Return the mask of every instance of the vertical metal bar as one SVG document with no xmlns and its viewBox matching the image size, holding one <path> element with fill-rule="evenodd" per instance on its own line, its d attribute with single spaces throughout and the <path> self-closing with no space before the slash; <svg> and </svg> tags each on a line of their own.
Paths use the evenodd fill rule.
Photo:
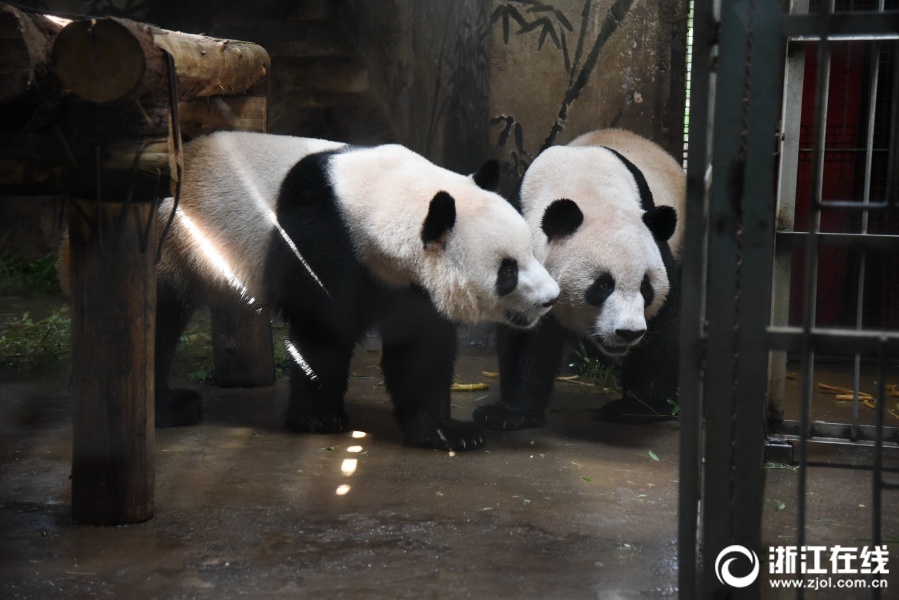
<svg viewBox="0 0 899 600">
<path fill-rule="evenodd" d="M 785 67 L 782 105 L 780 159 L 776 216 L 776 231 L 793 231 L 794 226 L 804 77 L 806 44 L 788 41 Z M 772 287 L 772 325 L 781 326 L 787 325 L 789 320 L 791 295 L 793 251 L 792 247 L 781 248 L 776 246 Z M 770 419 L 779 420 L 783 418 L 787 357 L 786 352 L 772 352 L 769 369 L 768 412 Z M 789 14 L 808 14 L 808 0 L 792 0 Z"/>
<path fill-rule="evenodd" d="M 893 41 L 893 65 L 891 99 L 892 106 L 891 111 L 891 125 L 889 143 L 889 152 L 886 192 L 886 199 L 891 207 L 899 207 L 899 165 L 899 129 L 899 42 Z"/>
<path fill-rule="evenodd" d="M 882 343 L 878 349 L 876 404 L 877 408 L 872 481 L 872 543 L 876 546 L 881 544 L 883 485 L 883 444 L 886 397 L 886 364 L 884 346 Z M 887 184 L 887 199 L 892 203 L 896 202 L 895 196 L 899 189 L 896 184 L 897 167 L 895 159 L 899 156 L 896 152 L 899 135 L 899 60 L 899 43 L 893 42 L 894 50 L 894 65 L 893 76 L 890 147 L 890 159 L 888 163 Z M 867 152 L 865 170 L 865 202 L 870 202 L 870 185 L 873 155 L 873 133 L 876 123 L 875 112 L 879 72 L 881 44 L 877 41 L 872 47 L 872 79 L 871 96 L 869 104 L 869 127 Z M 863 222 L 863 233 L 867 233 L 868 214 L 865 210 Z M 881 597 L 881 588 L 873 588 L 872 598 L 877 599 Z M 885 0 L 878 0 L 878 11 L 883 12 L 885 8 Z M 864 249 L 861 259 L 865 259 Z"/>
<path fill-rule="evenodd" d="M 870 81 L 866 138 L 864 182 L 862 203 L 870 204 L 870 195 L 872 171 L 874 129 L 876 121 L 876 112 L 879 71 L 880 41 L 873 41 L 871 48 L 871 60 Z M 853 372 L 853 396 L 852 419 L 850 434 L 852 440 L 858 440 L 859 422 L 861 355 L 857 353 L 854 357 Z M 867 252 L 863 246 L 860 250 L 856 302 L 856 329 L 863 330 L 863 313 L 866 273 Z M 862 214 L 860 233 L 867 234 L 868 229 L 869 213 L 866 209 Z M 883 0 L 881 0 L 879 9 L 883 9 Z"/>
<path fill-rule="evenodd" d="M 713 101 L 714 88 L 711 84 L 713 53 L 716 26 L 713 14 L 713 0 L 694 0 L 693 50 L 688 149 L 684 247 L 682 251 L 682 297 L 680 379 L 680 443 L 678 517 L 678 575 L 679 597 L 684 600 L 697 599 L 697 520 L 700 507 L 702 428 L 702 392 L 701 375 L 704 352 L 702 325 L 704 318 L 703 304 L 705 280 L 705 250 L 706 228 L 705 214 L 706 192 L 705 178 L 708 162 L 708 135 L 713 126 L 709 108 Z"/>
<path fill-rule="evenodd" d="M 722 0 L 719 42 L 719 55 L 716 73 L 715 124 L 713 135 L 712 178 L 710 193 L 707 273 L 715 275 L 707 278 L 707 310 L 708 336 L 703 395 L 715 401 L 702 404 L 706 420 L 705 437 L 705 473 L 703 489 L 703 552 L 711 561 L 733 540 L 733 436 L 736 338 L 735 333 L 737 278 L 739 242 L 739 213 L 745 164 L 741 156 L 747 31 L 747 3 L 736 0 Z M 701 597 L 725 593 L 725 588 L 710 568 L 703 570 Z"/>
<path fill-rule="evenodd" d="M 778 93 L 782 80 L 779 66 L 782 60 L 781 23 L 781 8 L 778 0 L 757 0 L 750 25 L 752 30 L 751 65 L 747 122 L 745 172 L 743 198 L 743 236 L 741 256 L 740 287 L 753 293 L 741 295 L 737 371 L 738 384 L 735 394 L 734 497 L 734 542 L 761 552 L 761 537 L 764 490 L 764 450 L 766 423 L 766 408 L 763 401 L 767 384 L 768 352 L 767 327 L 770 322 L 770 303 L 759 299 L 769 300 L 773 263 L 775 199 L 775 173 L 777 140 L 770 133 L 775 130 L 780 106 Z M 749 587 L 735 592 L 735 598 L 756 598 L 760 595 L 761 578 Z"/>
<path fill-rule="evenodd" d="M 876 420 L 872 481 L 873 479 L 872 500 L 872 544 L 876 546 L 880 545 L 882 541 L 881 531 L 882 521 L 882 495 L 884 490 L 883 469 L 883 442 L 886 396 L 886 362 L 883 342 L 878 347 L 877 367 Z M 872 593 L 873 598 L 880 598 L 880 591 L 877 587 Z"/>
<path fill-rule="evenodd" d="M 818 67 L 817 71 L 814 134 L 813 192 L 806 262 L 801 379 L 802 383 L 799 452 L 799 466 L 797 490 L 797 546 L 801 547 L 805 545 L 806 534 L 805 530 L 807 506 L 806 502 L 808 473 L 808 438 L 810 431 L 810 417 L 812 394 L 812 380 L 814 365 L 814 350 L 812 344 L 812 331 L 815 327 L 819 244 L 818 234 L 820 230 L 823 189 L 823 177 L 831 54 L 826 22 L 833 10 L 834 0 L 825 0 L 821 7 L 821 38 L 818 44 Z M 797 592 L 797 598 L 804 598 L 804 590 L 800 588 Z"/>
</svg>

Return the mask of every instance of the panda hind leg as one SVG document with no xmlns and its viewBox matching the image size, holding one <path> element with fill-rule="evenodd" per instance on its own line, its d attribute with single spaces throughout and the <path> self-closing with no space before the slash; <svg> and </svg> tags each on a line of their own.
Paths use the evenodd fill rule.
<svg viewBox="0 0 899 600">
<path fill-rule="evenodd" d="M 290 359 L 290 393 L 285 421 L 286 428 L 291 431 L 309 433 L 340 433 L 348 430 L 349 420 L 344 408 L 344 398 L 347 388 L 348 372 L 354 344 L 331 332 L 324 332 L 311 325 L 299 327 L 291 323 L 288 352 Z"/>
<path fill-rule="evenodd" d="M 159 428 L 196 425 L 200 423 L 203 417 L 202 400 L 198 393 L 189 389 L 173 389 L 169 387 L 170 372 L 178 341 L 196 309 L 185 297 L 174 290 L 160 286 L 157 296 L 155 356 L 155 425 Z"/>
<path fill-rule="evenodd" d="M 450 391 L 456 354 L 456 333 L 454 325 L 440 316 L 427 300 L 414 298 L 409 302 L 399 303 L 404 307 L 380 323 L 382 343 L 382 358 L 381 365 L 386 387 L 394 404 L 396 417 L 403 431 L 406 443 L 412 446 L 450 451 L 474 450 L 484 445 L 484 439 L 480 428 L 475 423 L 452 419 Z"/>
<path fill-rule="evenodd" d="M 497 325 L 497 341 L 500 372 L 500 402 L 477 408 L 474 413 L 474 420 L 491 430 L 512 431 L 538 427 L 545 425 L 545 414 L 552 392 L 566 338 L 564 330 L 552 316 L 546 316 L 534 329 L 526 330 L 517 329 L 502 325 Z"/>
</svg>

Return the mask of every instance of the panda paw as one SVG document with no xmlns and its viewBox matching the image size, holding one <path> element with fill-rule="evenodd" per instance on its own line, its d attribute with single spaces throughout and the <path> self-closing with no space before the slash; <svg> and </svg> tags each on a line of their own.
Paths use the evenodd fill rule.
<svg viewBox="0 0 899 600">
<path fill-rule="evenodd" d="M 515 431 L 524 429 L 540 427 L 545 424 L 545 417 L 542 411 L 514 409 L 502 403 L 497 403 L 491 405 L 479 407 L 474 411 L 473 417 L 476 422 L 490 430 L 505 431 Z"/>
<path fill-rule="evenodd" d="M 311 414 L 307 412 L 293 411 L 289 411 L 285 421 L 285 426 L 289 431 L 304 433 L 321 433 L 326 434 L 347 432 L 349 425 L 349 420 L 345 411 L 341 410 L 336 412 L 322 413 L 315 413 Z"/>
<path fill-rule="evenodd" d="M 199 424 L 203 418 L 202 399 L 197 392 L 187 389 L 162 389 L 157 394 L 155 408 L 155 424 L 157 428 L 164 428 L 184 426 L 191 426 Z"/>
<path fill-rule="evenodd" d="M 412 432 L 407 431 L 407 443 L 414 446 L 455 452 L 475 449 L 483 446 L 485 442 L 479 427 L 473 423 L 449 419 L 444 419 L 434 426 L 417 428 Z"/>
<path fill-rule="evenodd" d="M 598 417 L 600 421 L 628 424 L 646 424 L 677 419 L 671 412 L 672 406 L 667 404 L 664 408 L 643 402 L 632 397 L 628 397 L 612 401 L 604 405 L 600 410 Z"/>
</svg>

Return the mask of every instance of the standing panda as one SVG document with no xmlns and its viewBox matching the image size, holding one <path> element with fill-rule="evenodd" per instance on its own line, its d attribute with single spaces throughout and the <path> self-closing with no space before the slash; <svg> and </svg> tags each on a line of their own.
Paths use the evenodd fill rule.
<svg viewBox="0 0 899 600">
<path fill-rule="evenodd" d="M 566 146 L 551 147 L 540 154 L 527 169 L 514 201 L 530 226 L 536 251 L 561 288 L 561 295 L 551 314 L 532 330 L 526 331 L 500 326 L 498 338 L 501 390 L 500 402 L 476 409 L 474 420 L 494 430 L 515 430 L 542 425 L 566 341 L 573 336 L 591 341 L 594 348 L 621 365 L 622 398 L 604 405 L 599 418 L 620 422 L 646 422 L 671 416 L 672 404 L 678 397 L 678 339 L 680 300 L 679 255 L 684 229 L 678 214 L 683 212 L 686 182 L 682 167 L 658 145 L 625 130 L 605 129 L 583 135 Z"/>
<path fill-rule="evenodd" d="M 450 418 L 450 390 L 456 349 L 455 322 L 489 320 L 520 327 L 532 327 L 557 299 L 559 287 L 532 252 L 528 227 L 508 201 L 491 191 L 498 178 L 498 165 L 490 162 L 471 178 L 453 173 L 400 146 L 355 147 L 328 141 L 244 132 L 221 132 L 197 139 L 185 147 L 185 167 L 179 204 L 173 214 L 173 199 L 165 201 L 158 212 L 160 230 L 171 220 L 158 269 L 156 353 L 156 426 L 191 425 L 201 421 L 201 401 L 196 391 L 169 388 L 168 379 L 177 340 L 197 307 L 242 301 L 253 307 L 272 306 L 287 320 L 291 378 L 286 426 L 293 431 L 330 433 L 346 431 L 348 422 L 343 403 L 354 345 L 373 327 L 381 331 L 383 376 L 408 444 L 447 450 L 463 450 L 483 445 L 479 427 Z"/>
</svg>

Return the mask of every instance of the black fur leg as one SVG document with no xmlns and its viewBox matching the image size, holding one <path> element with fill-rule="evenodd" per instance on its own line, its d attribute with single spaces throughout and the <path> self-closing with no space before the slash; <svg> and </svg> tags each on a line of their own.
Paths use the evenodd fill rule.
<svg viewBox="0 0 899 600">
<path fill-rule="evenodd" d="M 551 396 L 555 377 L 558 371 L 566 336 L 563 329 L 552 316 L 546 316 L 533 330 L 520 330 L 499 324 L 497 332 L 501 388 L 501 399 L 499 403 L 481 407 L 474 411 L 474 420 L 489 429 L 510 431 L 543 426 L 545 422 L 545 412 Z"/>
<path fill-rule="evenodd" d="M 170 389 L 168 383 L 173 358 L 178 340 L 196 309 L 180 293 L 160 285 L 157 294 L 156 332 L 155 349 L 155 423 L 157 427 L 172 427 L 196 425 L 202 421 L 203 415 L 201 397 L 194 391 L 186 389 Z"/>
<path fill-rule="evenodd" d="M 290 431 L 302 433 L 341 433 L 349 430 L 349 420 L 345 411 L 322 413 L 315 413 L 301 407 L 298 407 L 291 401 L 285 420 L 285 427 Z"/>
<path fill-rule="evenodd" d="M 156 428 L 163 428 L 198 425 L 203 419 L 202 399 L 197 392 L 187 389 L 166 389 L 156 391 L 155 420 Z"/>
<path fill-rule="evenodd" d="M 473 423 L 451 419 L 450 389 L 456 352 L 456 334 L 454 325 L 439 315 L 424 294 L 414 293 L 399 301 L 380 322 L 383 352 L 381 363 L 387 389 L 394 404 L 396 417 L 404 433 L 406 443 L 414 446 L 451 451 L 469 450 L 483 446 L 484 440 L 479 428 Z"/>
<path fill-rule="evenodd" d="M 286 429 L 297 432 L 320 433 L 340 433 L 348 430 L 349 422 L 344 406 L 344 397 L 347 387 L 348 370 L 354 344 L 338 339 L 329 339 L 329 333 L 314 330 L 313 326 L 299 327 L 291 326 L 290 342 L 293 348 L 287 351 L 291 358 L 290 369 L 290 396 L 285 422 Z"/>
<path fill-rule="evenodd" d="M 515 431 L 524 429 L 540 427 L 545 425 L 545 411 L 534 409 L 522 409 L 500 402 L 490 405 L 479 407 L 474 411 L 474 420 L 488 429 L 499 431 Z"/>
<path fill-rule="evenodd" d="M 672 412 L 672 406 L 663 407 L 659 406 L 653 406 L 633 397 L 629 397 L 612 401 L 603 406 L 600 410 L 598 418 L 603 421 L 627 424 L 645 424 L 676 419 Z"/>
</svg>

